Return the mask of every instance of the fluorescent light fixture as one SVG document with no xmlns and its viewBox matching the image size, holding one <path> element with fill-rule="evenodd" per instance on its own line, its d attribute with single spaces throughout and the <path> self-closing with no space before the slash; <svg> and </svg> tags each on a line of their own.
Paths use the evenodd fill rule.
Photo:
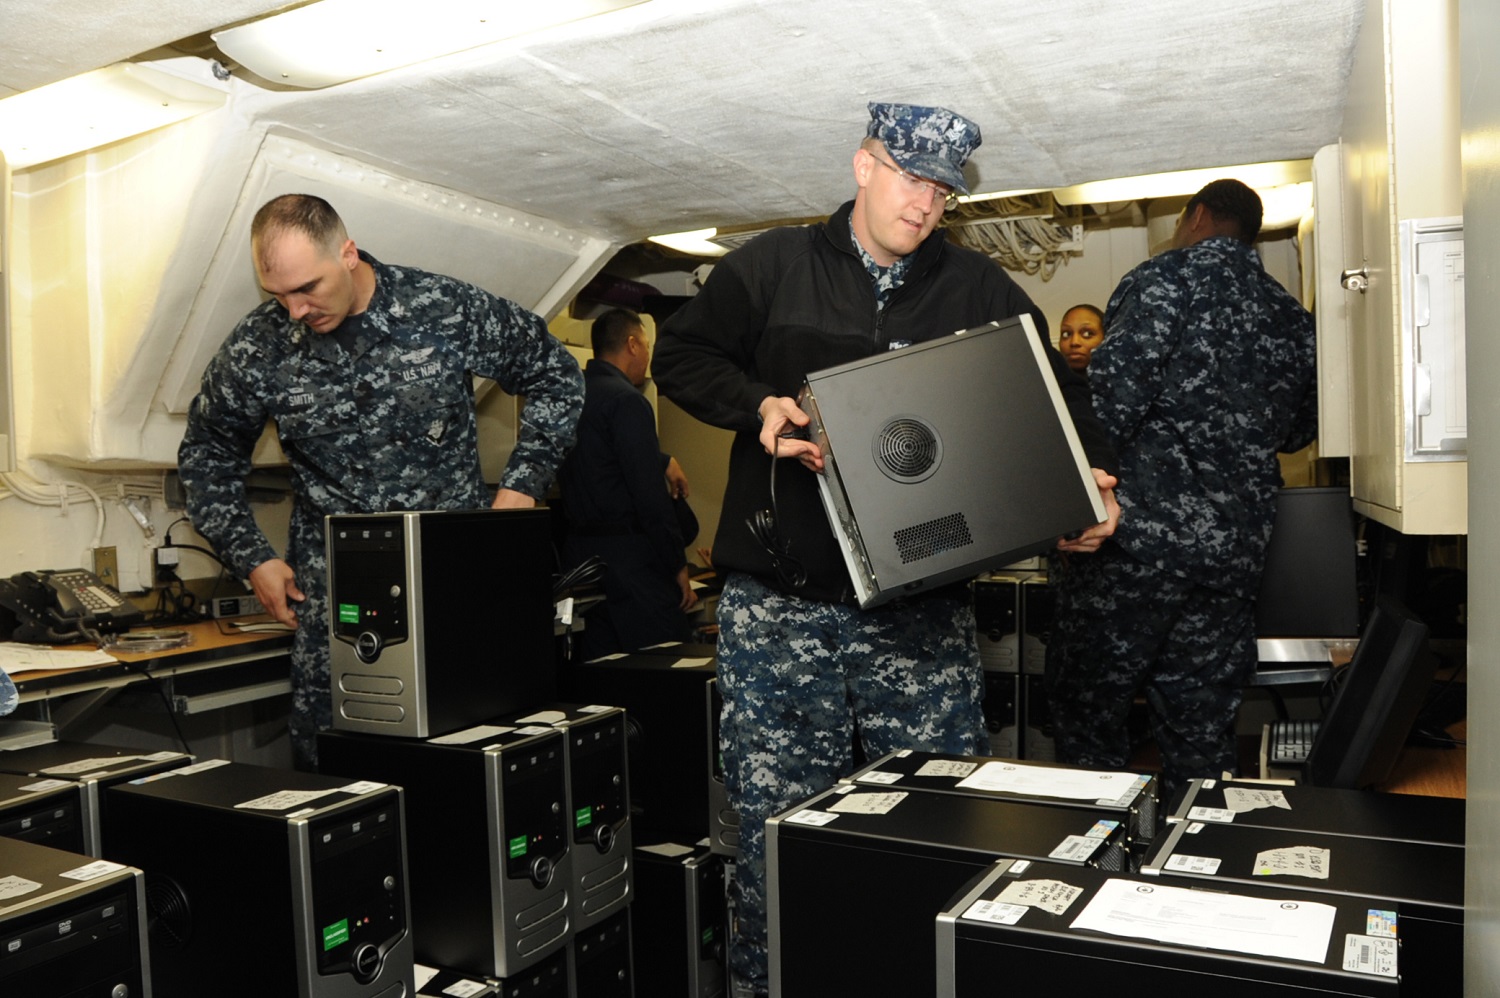
<svg viewBox="0 0 1500 998">
<path fill-rule="evenodd" d="M 645 0 L 553 0 L 547 3 L 490 0 L 323 0 L 211 34 L 223 54 L 270 82 L 301 88 L 321 88 L 380 73 L 531 32 L 638 4 Z"/>
<path fill-rule="evenodd" d="M 26 168 L 146 132 L 222 106 L 227 95 L 223 89 L 190 80 L 142 63 L 119 63 L 28 91 L 0 100 L 0 147 L 13 170 Z"/>
<path fill-rule="evenodd" d="M 1262 189 L 1311 181 L 1311 160 L 1307 159 L 1164 173 L 1093 182 L 1055 189 L 1053 193 L 1058 203 L 1067 205 L 1108 203 L 1194 194 L 1210 181 L 1223 178 L 1234 178 L 1253 188 Z"/>
<path fill-rule="evenodd" d="M 649 236 L 647 240 L 688 255 L 720 257 L 726 254 L 729 250 L 724 246 L 711 241 L 717 233 L 716 227 L 703 229 Z"/>
</svg>

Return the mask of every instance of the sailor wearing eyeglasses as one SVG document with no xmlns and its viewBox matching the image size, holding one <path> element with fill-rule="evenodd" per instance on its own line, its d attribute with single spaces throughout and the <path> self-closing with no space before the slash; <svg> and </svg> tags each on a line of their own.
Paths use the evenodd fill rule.
<svg viewBox="0 0 1500 998">
<path fill-rule="evenodd" d="M 809 423 L 794 398 L 807 373 L 1025 312 L 1031 314 L 1110 510 L 1115 459 L 1105 431 L 1092 415 L 1088 385 L 1049 344 L 1045 320 L 1026 294 L 989 258 L 934 235 L 948 203 L 969 192 L 963 166 L 981 140 L 979 125 L 947 108 L 871 102 L 866 134 L 852 158 L 856 195 L 822 224 L 773 229 L 728 255 L 715 267 L 702 290 L 663 325 L 653 367 L 660 392 L 702 421 L 736 431 L 723 510 L 713 547 L 715 566 L 728 574 L 719 606 L 718 682 L 724 699 L 720 738 L 728 791 L 742 821 L 731 957 L 737 996 L 768 991 L 763 821 L 798 800 L 827 788 L 853 769 L 851 746 L 857 736 L 869 760 L 901 748 L 972 754 L 986 742 L 980 703 L 983 686 L 969 592 L 960 585 L 864 611 L 855 605 L 850 578 L 819 498 L 815 474 L 824 463 L 816 443 L 784 435 Z M 773 507 L 770 478 L 773 455 L 799 459 L 778 465 L 773 544 L 746 522 Z M 1060 547 L 1093 551 L 1114 528 L 1114 517 Z M 1026 431 L 1021 427 L 995 427 L 997 433 Z"/>
</svg>

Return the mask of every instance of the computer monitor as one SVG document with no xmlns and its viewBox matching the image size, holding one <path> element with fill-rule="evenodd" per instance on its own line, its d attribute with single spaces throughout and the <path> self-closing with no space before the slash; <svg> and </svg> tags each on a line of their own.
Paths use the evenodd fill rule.
<svg viewBox="0 0 1500 998">
<path fill-rule="evenodd" d="M 1436 669 L 1436 659 L 1426 653 L 1427 626 L 1392 599 L 1382 597 L 1376 601 L 1350 664 L 1338 676 L 1338 688 L 1331 705 L 1320 724 L 1303 771 L 1303 783 L 1316 786 L 1361 790 L 1386 780 L 1418 714 Z"/>
<path fill-rule="evenodd" d="M 1256 605 L 1256 634 L 1261 638 L 1352 638 L 1360 632 L 1359 605 L 1356 576 L 1357 544 L 1354 515 L 1349 490 L 1344 487 L 1283 488 L 1278 494 L 1276 515 Z"/>
</svg>

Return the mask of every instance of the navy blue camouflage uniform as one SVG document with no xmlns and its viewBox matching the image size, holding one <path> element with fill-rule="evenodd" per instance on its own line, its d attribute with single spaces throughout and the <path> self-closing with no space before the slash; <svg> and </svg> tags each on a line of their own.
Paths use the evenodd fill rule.
<svg viewBox="0 0 1500 998">
<path fill-rule="evenodd" d="M 178 455 L 192 522 L 234 573 L 242 578 L 277 554 L 253 518 L 243 485 L 254 445 L 271 417 L 291 468 L 294 498 L 286 557 L 307 600 L 300 604 L 292 655 L 293 710 L 290 726 L 299 767 L 315 767 L 316 731 L 331 724 L 324 518 L 327 514 L 487 507 L 491 499 L 480 469 L 472 375 L 490 378 L 510 394 L 527 396 L 518 439 L 499 485 L 535 497 L 543 496 L 572 441 L 582 402 L 582 379 L 576 363 L 538 315 L 469 284 L 412 268 L 385 265 L 361 251 L 375 273 L 375 290 L 365 312 L 349 316 L 330 334 L 318 334 L 296 320 L 273 298 L 241 319 L 205 370 Z"/>
<path fill-rule="evenodd" d="M 19 704 L 19 694 L 10 676 L 0 669 L 0 717 L 13 712 Z"/>
<path fill-rule="evenodd" d="M 1031 313 L 1092 464 L 1112 471 L 1113 454 L 1089 407 L 1087 383 L 1071 372 L 1047 341 L 1045 321 L 1027 296 L 992 260 L 933 236 L 888 269 L 879 267 L 853 236 L 849 202 L 822 225 L 774 229 L 727 256 L 716 266 L 703 290 L 663 324 L 652 370 L 661 393 L 701 420 L 734 430 L 728 486 L 713 550 L 715 566 L 727 574 L 719 606 L 718 679 L 724 699 L 721 738 L 727 792 L 742 821 L 734 888 L 736 922 L 729 959 L 736 974 L 763 989 L 767 974 L 764 820 L 852 772 L 855 736 L 869 759 L 902 748 L 975 755 L 987 742 L 980 705 L 983 687 L 971 602 L 962 586 L 863 612 L 854 606 L 848 573 L 818 496 L 815 475 L 793 460 L 777 467 L 778 525 L 807 571 L 801 587 L 778 578 L 768 554 L 746 527 L 746 516 L 769 505 L 769 462 L 758 438 L 757 408 L 766 396 L 794 396 L 809 372 L 1024 312 Z"/>
<path fill-rule="evenodd" d="M 1113 437 L 1120 456 L 1118 529 L 1096 554 L 1071 556 L 1056 581 L 1059 601 L 1045 669 L 1060 762 L 1115 768 L 1126 765 L 1130 750 L 1125 720 L 1136 690 L 1144 689 L 1163 762 L 1163 787 L 1237 768 L 1233 729 L 1243 687 L 1257 664 L 1253 612 L 1281 480 L 1276 453 L 1300 450 L 1316 437 L 1315 339 L 1313 317 L 1264 270 L 1253 248 L 1225 235 L 1158 255 L 1124 277 L 1107 307 L 1106 338 L 1089 365 L 1096 412 Z"/>
</svg>

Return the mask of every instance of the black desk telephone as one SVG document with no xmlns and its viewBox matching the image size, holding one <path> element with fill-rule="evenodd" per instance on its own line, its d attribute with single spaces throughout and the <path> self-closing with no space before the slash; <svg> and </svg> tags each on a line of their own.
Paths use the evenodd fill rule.
<svg viewBox="0 0 1500 998">
<path fill-rule="evenodd" d="M 0 582 L 0 605 L 15 615 L 17 623 L 11 637 L 14 641 L 55 644 L 97 639 L 104 634 L 122 632 L 145 621 L 144 613 L 94 574 L 83 569 L 22 572 Z"/>
</svg>

